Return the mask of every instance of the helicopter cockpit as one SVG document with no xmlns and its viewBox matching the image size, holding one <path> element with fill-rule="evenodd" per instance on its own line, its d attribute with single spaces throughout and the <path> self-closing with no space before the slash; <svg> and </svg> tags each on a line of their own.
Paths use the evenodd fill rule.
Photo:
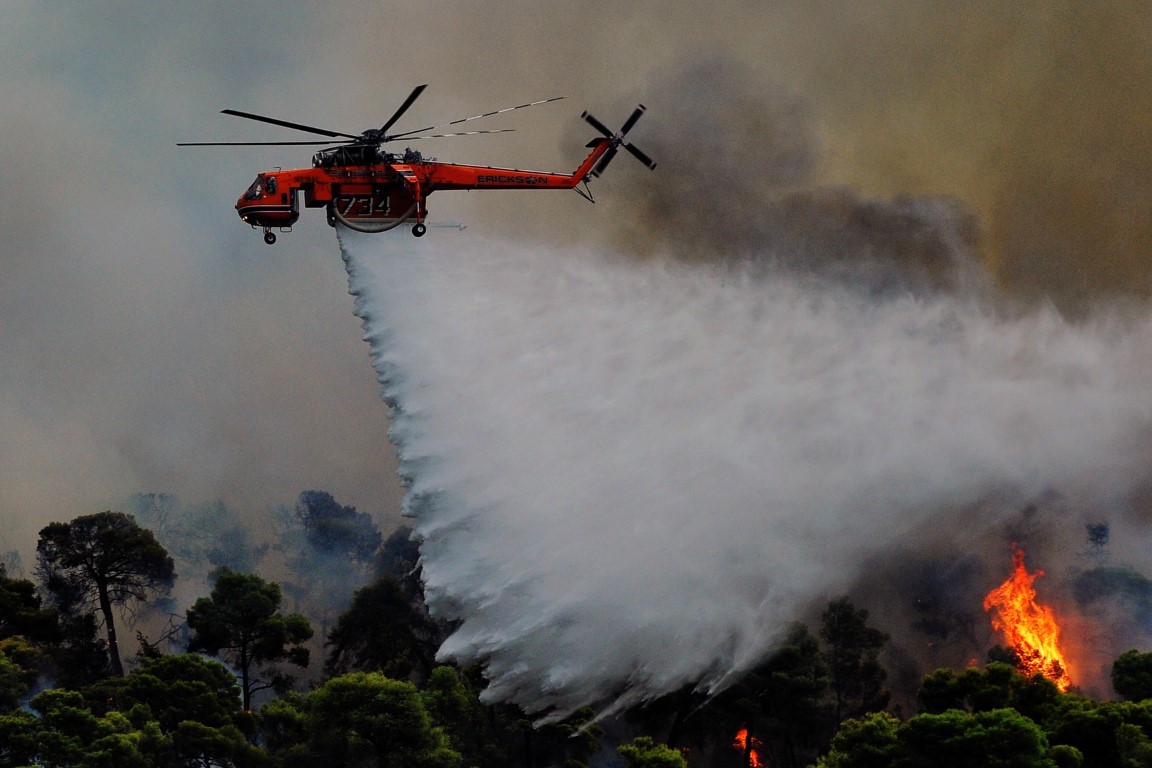
<svg viewBox="0 0 1152 768">
<path fill-rule="evenodd" d="M 269 177 L 264 174 L 260 174 L 244 194 L 244 200 L 257 200 L 262 198 L 265 193 L 270 194 L 275 194 L 277 190 L 277 181 L 275 177 Z"/>
</svg>

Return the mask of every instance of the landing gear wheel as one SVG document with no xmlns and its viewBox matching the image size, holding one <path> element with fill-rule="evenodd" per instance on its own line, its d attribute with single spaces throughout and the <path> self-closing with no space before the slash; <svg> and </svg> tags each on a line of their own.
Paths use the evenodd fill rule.
<svg viewBox="0 0 1152 768">
<path fill-rule="evenodd" d="M 416 237 L 421 237 L 425 234 L 427 229 L 425 225 L 421 223 L 416 223 L 412 228 L 412 234 Z"/>
<path fill-rule="evenodd" d="M 264 236 L 264 240 L 266 244 L 271 245 L 275 244 L 277 240 L 276 234 L 270 231 L 265 231 Z"/>
</svg>

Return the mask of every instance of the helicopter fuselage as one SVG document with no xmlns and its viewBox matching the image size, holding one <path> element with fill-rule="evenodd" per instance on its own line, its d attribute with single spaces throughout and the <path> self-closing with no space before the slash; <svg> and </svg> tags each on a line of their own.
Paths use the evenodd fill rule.
<svg viewBox="0 0 1152 768">
<path fill-rule="evenodd" d="M 596 139 L 590 146 L 592 150 L 580 167 L 570 174 L 426 161 L 414 152 L 405 156 L 381 155 L 365 163 L 348 163 L 333 159 L 330 153 L 318 153 L 311 168 L 279 170 L 261 173 L 236 203 L 237 214 L 248 224 L 265 230 L 290 228 L 300 217 L 301 200 L 304 208 L 327 208 L 329 224 L 339 222 L 360 232 L 384 232 L 411 220 L 414 234 L 423 234 L 429 194 L 443 190 L 526 189 L 572 189 L 585 180 L 596 163 L 612 145 L 609 139 Z"/>
</svg>

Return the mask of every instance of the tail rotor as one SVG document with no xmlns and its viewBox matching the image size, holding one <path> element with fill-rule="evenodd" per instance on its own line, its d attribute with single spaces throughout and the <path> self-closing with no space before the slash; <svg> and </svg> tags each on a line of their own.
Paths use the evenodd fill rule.
<svg viewBox="0 0 1152 768">
<path fill-rule="evenodd" d="M 656 167 L 656 163 L 646 154 L 632 144 L 624 141 L 624 136 L 629 132 L 646 110 L 645 105 L 639 104 L 618 132 L 613 132 L 595 117 L 586 111 L 582 115 L 583 119 L 599 131 L 605 137 L 611 141 L 610 146 L 591 172 L 593 176 L 599 177 L 615 156 L 619 148 L 623 148 L 651 170 Z M 588 146 L 592 146 L 602 139 L 596 139 Z"/>
</svg>

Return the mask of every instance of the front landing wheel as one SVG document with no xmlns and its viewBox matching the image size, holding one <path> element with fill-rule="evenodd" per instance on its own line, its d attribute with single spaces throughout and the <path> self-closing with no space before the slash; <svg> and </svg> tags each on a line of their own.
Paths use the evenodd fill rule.
<svg viewBox="0 0 1152 768">
<path fill-rule="evenodd" d="M 266 244 L 271 245 L 275 244 L 277 240 L 276 234 L 270 231 L 265 231 L 264 236 L 264 240 Z"/>
<path fill-rule="evenodd" d="M 426 233 L 427 229 L 425 225 L 421 223 L 417 223 L 412 228 L 412 234 L 416 237 L 422 237 Z"/>
</svg>

